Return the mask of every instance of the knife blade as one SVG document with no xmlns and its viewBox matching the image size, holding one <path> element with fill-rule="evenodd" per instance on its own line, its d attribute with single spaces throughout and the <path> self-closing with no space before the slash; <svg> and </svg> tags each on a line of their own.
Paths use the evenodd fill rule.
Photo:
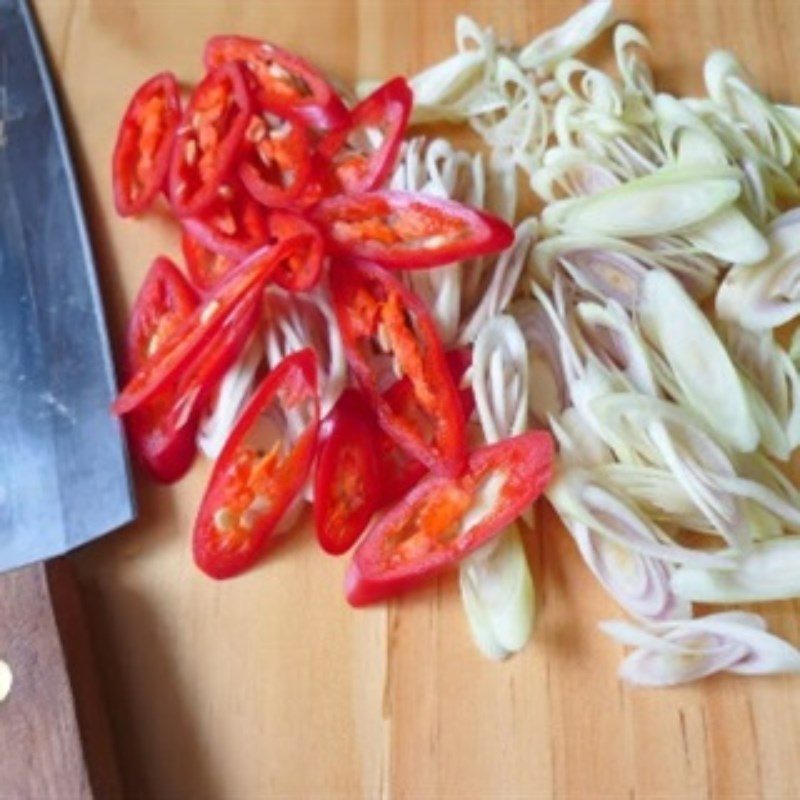
<svg viewBox="0 0 800 800">
<path fill-rule="evenodd" d="M 93 257 L 56 98 L 30 11 L 24 0 L 0 0 L 0 571 L 59 555 L 130 521 L 135 514 L 127 455 L 121 425 L 109 412 L 116 385 Z"/>
</svg>

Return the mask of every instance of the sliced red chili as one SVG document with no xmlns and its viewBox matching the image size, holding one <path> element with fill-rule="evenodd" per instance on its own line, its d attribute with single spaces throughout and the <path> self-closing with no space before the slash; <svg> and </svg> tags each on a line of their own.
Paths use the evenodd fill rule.
<svg viewBox="0 0 800 800">
<path fill-rule="evenodd" d="M 348 118 L 348 112 L 343 102 L 322 75 L 310 64 L 300 57 L 268 42 L 246 37 L 226 35 L 213 37 L 207 42 L 204 55 L 205 66 L 210 69 L 232 62 L 243 62 L 255 80 L 257 87 L 257 100 L 260 105 L 296 115 L 310 125 L 327 130 L 345 124 Z"/>
<path fill-rule="evenodd" d="M 395 503 L 409 491 L 428 471 L 425 465 L 398 445 L 396 441 L 383 430 L 379 430 L 377 444 L 381 467 L 381 507 Z M 431 421 L 419 407 L 410 379 L 406 375 L 383 393 L 383 398 L 395 414 L 406 419 L 413 420 L 424 431 Z M 446 360 L 455 385 L 460 386 L 463 377 L 471 363 L 471 349 L 465 347 L 446 352 Z M 475 402 L 471 388 L 459 388 L 459 396 L 465 420 L 469 420 L 474 410 Z"/>
<path fill-rule="evenodd" d="M 370 409 L 361 395 L 353 390 L 346 390 L 322 424 L 315 474 L 314 491 L 314 520 L 318 541 L 325 552 L 336 555 L 346 552 L 357 540 L 378 507 L 381 495 L 382 471 L 376 448 L 377 425 Z"/>
<path fill-rule="evenodd" d="M 243 188 L 234 184 L 226 184 L 225 196 L 218 195 L 207 209 L 195 216 L 185 217 L 182 221 L 182 227 L 195 239 L 210 251 L 224 256 L 233 261 L 240 261 L 250 253 L 267 243 L 268 235 L 266 213 L 262 206 L 248 195 Z"/>
<path fill-rule="evenodd" d="M 137 89 L 125 112 L 119 130 L 112 160 L 113 191 L 116 210 L 122 217 L 137 214 L 147 209 L 164 186 L 176 131 L 181 117 L 179 90 L 175 76 L 168 71 L 154 76 Z"/>
<path fill-rule="evenodd" d="M 182 232 L 181 245 L 190 281 L 195 288 L 204 294 L 213 290 L 233 269 L 240 260 L 232 259 L 208 249 L 186 230 Z"/>
<path fill-rule="evenodd" d="M 191 364 L 182 370 L 175 381 L 168 384 L 146 402 L 126 417 L 126 426 L 133 453 L 157 481 L 168 483 L 177 480 L 189 469 L 196 453 L 196 434 L 201 416 L 219 382 L 241 352 L 255 327 L 260 314 L 259 294 L 255 292 L 244 298 L 234 310 L 225 325 L 212 334 L 202 352 L 196 355 Z"/>
<path fill-rule="evenodd" d="M 207 574 L 216 578 L 231 577 L 251 566 L 260 555 L 279 522 L 302 487 L 309 473 L 315 450 L 319 423 L 319 407 L 316 382 L 317 364 L 313 351 L 307 349 L 287 357 L 261 383 L 243 411 L 217 461 L 200 507 L 194 530 L 194 555 L 196 563 Z"/>
<path fill-rule="evenodd" d="M 342 191 L 353 193 L 367 192 L 381 187 L 394 167 L 407 125 L 413 100 L 411 89 L 403 78 L 398 77 L 387 82 L 352 109 L 349 124 L 328 134 L 319 144 L 319 151 L 328 161 Z"/>
<path fill-rule="evenodd" d="M 346 588 L 347 599 L 353 605 L 360 606 L 394 595 L 411 588 L 459 561 L 498 534 L 541 494 L 551 477 L 554 449 L 551 435 L 541 431 L 534 431 L 478 449 L 470 455 L 466 472 L 461 477 L 449 478 L 432 475 L 422 481 L 405 497 L 373 525 L 356 551 L 347 573 Z"/>
<path fill-rule="evenodd" d="M 180 327 L 176 335 L 157 350 L 151 358 L 140 367 L 119 394 L 112 408 L 115 414 L 124 415 L 143 403 L 177 375 L 205 345 L 211 335 L 227 322 L 233 309 L 252 291 L 262 289 L 283 260 L 297 249 L 308 245 L 301 236 L 273 246 L 269 245 L 257 251 L 236 267 L 216 290 Z"/>
<path fill-rule="evenodd" d="M 311 175 L 311 141 L 308 131 L 300 121 L 265 108 L 257 111 L 252 116 L 245 134 L 245 147 L 243 151 L 243 159 L 239 167 L 239 176 L 250 195 L 263 205 L 273 208 L 290 205 L 303 191 Z"/>
<path fill-rule="evenodd" d="M 298 214 L 290 211 L 276 210 L 269 214 L 267 224 L 270 236 L 275 243 L 300 236 L 307 237 L 308 246 L 289 255 L 275 272 L 274 281 L 283 288 L 289 291 L 300 292 L 309 290 L 318 284 L 321 277 L 325 251 L 324 241 L 316 226 Z"/>
<path fill-rule="evenodd" d="M 170 201 L 178 216 L 196 215 L 210 207 L 222 189 L 223 199 L 227 199 L 224 187 L 238 155 L 252 111 L 251 101 L 242 67 L 233 61 L 214 69 L 197 86 L 191 96 L 178 129 L 170 165 L 169 180 Z"/>
<path fill-rule="evenodd" d="M 310 218 L 320 226 L 332 254 L 372 261 L 386 267 L 404 269 L 426 268 L 455 262 L 475 256 L 501 251 L 513 243 L 514 231 L 500 219 L 477 209 L 456 202 L 413 193 L 387 191 L 327 197 L 310 210 Z"/>
<path fill-rule="evenodd" d="M 153 261 L 135 299 L 126 334 L 125 370 L 129 373 L 137 371 L 158 351 L 165 342 L 172 339 L 199 305 L 199 299 L 195 291 L 175 264 L 168 257 L 160 256 Z"/>
<path fill-rule="evenodd" d="M 411 454 L 436 473 L 456 475 L 464 466 L 466 450 L 464 418 L 456 387 L 447 365 L 443 348 L 434 323 L 423 302 L 392 274 L 375 265 L 338 262 L 331 267 L 331 288 L 334 307 L 348 361 L 357 379 L 372 401 L 383 429 Z M 399 378 L 407 374 L 417 403 L 417 413 L 410 417 L 398 414 L 381 394 L 385 377 L 392 368 Z"/>
</svg>

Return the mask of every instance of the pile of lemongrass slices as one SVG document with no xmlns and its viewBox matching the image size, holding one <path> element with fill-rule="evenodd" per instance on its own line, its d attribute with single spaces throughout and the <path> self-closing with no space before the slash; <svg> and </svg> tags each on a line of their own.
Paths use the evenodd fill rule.
<svg viewBox="0 0 800 800">
<path fill-rule="evenodd" d="M 733 609 L 694 618 L 693 603 L 736 604 L 800 597 L 800 493 L 785 472 L 800 439 L 800 334 L 786 347 L 774 330 L 800 315 L 800 210 L 785 210 L 800 202 L 800 109 L 768 101 L 732 53 L 715 51 L 705 61 L 706 98 L 683 98 L 657 92 L 646 58 L 649 44 L 643 32 L 628 24 L 615 24 L 610 0 L 594 0 L 565 22 L 518 49 L 466 17 L 456 19 L 456 53 L 412 78 L 415 123 L 464 122 L 482 137 L 486 152 L 466 152 L 437 137 L 408 140 L 391 186 L 479 205 L 516 224 L 516 243 L 500 256 L 405 275 L 410 287 L 428 304 L 446 346 L 472 345 L 473 363 L 468 375 L 476 401 L 475 437 L 491 442 L 539 425 L 551 428 L 559 443 L 559 469 L 547 494 L 589 568 L 634 622 L 604 622 L 601 629 L 633 650 L 619 670 L 624 679 L 640 685 L 673 685 L 722 671 L 750 674 L 800 671 L 800 651 L 768 632 L 760 616 Z M 461 565 L 461 596 L 477 646 L 490 657 L 503 658 L 525 646 L 534 625 L 534 588 L 519 529 L 514 525 Z M 218 402 L 199 433 L 202 449 L 215 453 L 246 397 L 260 359 L 272 363 L 313 340 L 324 360 L 323 405 L 331 406 L 344 382 L 345 364 L 325 296 L 310 294 L 299 312 L 274 291 L 274 314 L 264 342 L 254 343 L 223 382 Z M 575 54 L 611 27 L 616 70 L 604 71 L 579 60 Z M 517 186 L 520 172 L 543 205 L 540 217 L 521 218 Z"/>
</svg>

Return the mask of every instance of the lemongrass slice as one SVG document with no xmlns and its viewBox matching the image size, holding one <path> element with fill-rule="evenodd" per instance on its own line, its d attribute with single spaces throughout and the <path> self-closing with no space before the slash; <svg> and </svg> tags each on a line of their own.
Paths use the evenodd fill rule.
<svg viewBox="0 0 800 800">
<path fill-rule="evenodd" d="M 564 468 L 591 468 L 609 464 L 612 460 L 612 455 L 610 450 L 602 439 L 575 407 L 566 408 L 559 416 L 550 418 L 550 426 L 559 446 L 559 465 Z"/>
<path fill-rule="evenodd" d="M 741 451 L 751 451 L 758 445 L 759 431 L 752 417 L 744 388 L 737 372 L 725 348 L 705 316 L 675 278 L 663 271 L 651 271 L 642 282 L 637 311 L 640 324 L 649 341 L 653 343 L 668 362 L 687 405 L 695 411 L 721 440 Z"/>
<path fill-rule="evenodd" d="M 767 632 L 763 619 L 757 615 L 740 612 L 723 612 L 691 620 L 653 623 L 643 628 L 621 621 L 607 621 L 599 624 L 602 630 L 620 643 L 637 648 L 621 664 L 619 674 L 622 679 L 635 685 L 652 687 L 682 684 L 724 671 L 750 675 L 800 672 L 800 651 L 781 639 Z"/>
<path fill-rule="evenodd" d="M 560 471 L 547 490 L 547 497 L 563 520 L 585 525 L 594 533 L 605 537 L 611 542 L 641 554 L 675 564 L 685 563 L 707 565 L 723 568 L 732 563 L 731 556 L 724 552 L 702 551 L 683 547 L 672 540 L 666 531 L 651 520 L 625 495 L 612 490 L 603 484 L 600 477 L 592 471 L 571 468 Z"/>
<path fill-rule="evenodd" d="M 311 346 L 318 356 L 320 407 L 322 416 L 326 415 L 336 402 L 344 388 L 347 380 L 347 365 L 342 344 L 327 287 L 321 285 L 311 291 L 303 293 L 290 293 L 272 285 L 266 290 L 264 298 L 264 344 L 267 364 L 272 369 L 288 355 Z"/>
<path fill-rule="evenodd" d="M 684 619 L 692 616 L 691 604 L 675 594 L 670 583 L 673 567 L 661 560 L 646 556 L 593 533 L 587 526 L 565 520 L 566 526 L 575 541 L 584 561 L 609 594 L 630 614 L 641 619 L 652 620 Z"/>
<path fill-rule="evenodd" d="M 533 622 L 533 583 L 519 531 L 512 526 L 466 559 L 461 566 L 461 592 L 464 605 L 476 643 L 488 657 L 502 658 L 522 648 L 529 638 Z M 528 406 L 528 357 L 525 340 L 515 320 L 511 316 L 503 315 L 488 320 L 480 330 L 473 349 L 473 358 L 470 374 L 478 415 L 486 442 L 491 443 L 522 433 L 527 428 Z"/>
<path fill-rule="evenodd" d="M 545 208 L 541 219 L 547 228 L 570 232 L 593 232 L 613 236 L 655 236 L 687 229 L 702 222 L 734 202 L 740 194 L 741 186 L 738 171 L 730 168 L 696 169 L 665 168 L 654 174 L 629 181 L 621 186 L 588 197 L 558 201 Z"/>
<path fill-rule="evenodd" d="M 254 336 L 248 343 L 240 356 L 223 377 L 217 390 L 215 398 L 199 426 L 197 436 L 197 445 L 208 458 L 214 459 L 219 455 L 235 424 L 239 414 L 251 392 L 257 369 L 264 359 L 263 345 L 260 337 Z"/>
<path fill-rule="evenodd" d="M 508 313 L 517 321 L 526 343 L 528 354 L 528 365 L 529 387 L 528 393 L 529 411 L 534 421 L 539 425 L 544 426 L 551 415 L 559 414 L 566 405 L 566 386 L 559 354 L 559 347 L 555 332 L 543 307 L 529 299 L 525 298 L 513 302 L 508 309 Z"/>
<path fill-rule="evenodd" d="M 800 535 L 782 537 L 757 543 L 750 551 L 739 558 L 734 569 L 722 571 L 685 565 L 671 577 L 673 588 L 680 596 L 696 602 L 713 603 L 741 603 L 791 599 L 800 597 Z"/>
<path fill-rule="evenodd" d="M 486 266 L 475 264 L 464 267 L 462 271 L 462 316 L 457 340 L 459 344 L 468 344 L 475 340 L 481 327 L 491 318 L 503 312 L 509 304 L 520 277 L 527 264 L 538 234 L 538 225 L 536 219 L 532 217 L 522 221 L 515 229 L 515 239 L 513 244 L 499 256 L 494 264 Z"/>
<path fill-rule="evenodd" d="M 614 22 L 613 0 L 593 0 L 557 27 L 538 36 L 521 49 L 517 57 L 519 65 L 526 69 L 550 69 L 559 62 L 577 52 L 588 44 Z"/>
<path fill-rule="evenodd" d="M 535 596 L 533 583 L 520 533 L 516 526 L 511 525 L 493 547 L 479 550 L 463 563 L 460 572 L 461 595 L 473 637 L 480 650 L 489 658 L 501 660 L 522 649 L 530 638 L 535 612 Z"/>
<path fill-rule="evenodd" d="M 652 97 L 654 93 L 654 84 L 652 72 L 648 64 L 639 57 L 637 50 L 644 50 L 649 51 L 651 47 L 650 41 L 640 30 L 633 26 L 622 22 L 614 28 L 614 51 L 618 71 L 628 92 L 636 92 L 647 97 Z"/>
</svg>

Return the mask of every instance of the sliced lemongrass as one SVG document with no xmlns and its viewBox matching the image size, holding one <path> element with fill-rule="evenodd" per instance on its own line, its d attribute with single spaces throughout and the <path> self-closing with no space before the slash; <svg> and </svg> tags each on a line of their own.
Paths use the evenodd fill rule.
<svg viewBox="0 0 800 800">
<path fill-rule="evenodd" d="M 639 686 L 666 686 L 689 682 L 718 672 L 729 671 L 742 674 L 800 673 L 800 651 L 781 639 L 767 632 L 762 618 L 757 615 L 738 612 L 722 612 L 691 620 L 655 623 L 643 628 L 619 621 L 600 623 L 600 629 L 621 643 L 638 648 L 626 657 L 619 670 L 622 679 Z"/>
<path fill-rule="evenodd" d="M 588 197 L 558 201 L 545 208 L 541 219 L 547 228 L 569 232 L 594 232 L 612 236 L 655 236 L 684 230 L 702 222 L 733 203 L 740 194 L 741 188 L 738 171 L 728 168 L 706 169 L 663 169 L 652 175 L 634 179 L 620 186 Z"/>
<path fill-rule="evenodd" d="M 594 533 L 586 526 L 566 520 L 566 524 L 585 562 L 598 580 L 624 610 L 636 617 L 649 620 L 683 619 L 691 616 L 691 604 L 674 593 L 670 581 L 673 570 L 672 566 L 661 560 L 649 557 Z"/>
<path fill-rule="evenodd" d="M 538 36 L 521 49 L 517 57 L 518 64 L 526 69 L 550 69 L 559 62 L 580 50 L 596 38 L 604 30 L 611 25 L 614 19 L 613 0 L 593 0 L 558 26 Z"/>
<path fill-rule="evenodd" d="M 676 279 L 664 271 L 651 271 L 642 282 L 637 311 L 640 324 L 645 334 L 663 355 L 670 367 L 687 403 L 720 439 L 741 451 L 751 451 L 757 446 L 759 439 L 758 429 L 752 417 L 744 388 L 737 372 L 724 346 L 706 317 Z"/>
<path fill-rule="evenodd" d="M 519 530 L 513 525 L 487 547 L 483 547 L 464 562 L 460 570 L 461 596 L 474 639 L 479 648 L 487 657 L 499 660 L 521 650 L 530 638 L 535 614 L 535 596 L 532 578 Z"/>
<path fill-rule="evenodd" d="M 672 577 L 673 588 L 682 597 L 696 602 L 711 603 L 743 603 L 790 599 L 800 597 L 800 536 L 795 535 L 759 542 L 747 553 L 738 558 L 735 568 L 723 571 L 691 566 L 681 567 Z"/>
<path fill-rule="evenodd" d="M 231 366 L 222 379 L 217 390 L 215 398 L 199 426 L 197 436 L 197 445 L 208 458 L 214 459 L 219 455 L 236 423 L 239 414 L 251 392 L 256 372 L 264 357 L 263 345 L 259 336 L 254 336 L 247 345 L 235 363 Z"/>
</svg>

